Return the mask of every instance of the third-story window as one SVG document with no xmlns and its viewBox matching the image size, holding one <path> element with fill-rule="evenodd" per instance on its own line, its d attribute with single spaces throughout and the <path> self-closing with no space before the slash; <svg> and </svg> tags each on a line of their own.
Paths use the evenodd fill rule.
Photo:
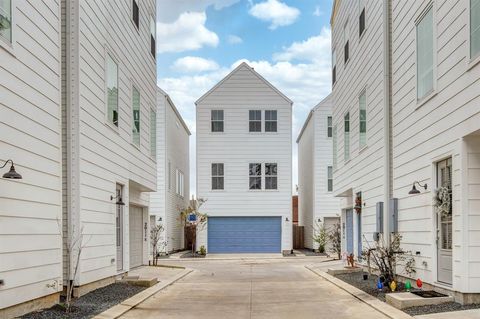
<svg viewBox="0 0 480 319">
<path fill-rule="evenodd" d="M 333 167 L 336 168 L 337 166 L 337 127 L 336 124 L 333 128 L 332 142 L 332 146 L 333 150 L 332 149 L 333 157 Z"/>
<path fill-rule="evenodd" d="M 329 116 L 327 118 L 327 137 L 330 138 L 332 137 L 332 118 L 333 117 Z"/>
<path fill-rule="evenodd" d="M 249 132 L 261 132 L 261 125 L 262 117 L 261 119 L 262 111 L 260 110 L 249 110 Z"/>
<path fill-rule="evenodd" d="M 332 87 L 335 83 L 336 81 L 336 53 L 335 48 L 332 52 Z"/>
<path fill-rule="evenodd" d="M 476 58 L 480 53 L 480 0 L 470 0 L 470 58 Z"/>
<path fill-rule="evenodd" d="M 222 110 L 211 110 L 211 132 L 224 132 L 224 111 Z"/>
<path fill-rule="evenodd" d="M 5 41 L 9 44 L 13 43 L 12 42 L 12 0 L 0 0 L 0 39 Z"/>
<path fill-rule="evenodd" d="M 367 141 L 367 120 L 366 99 L 366 93 L 365 91 L 360 95 L 359 100 L 359 144 L 360 148 L 364 147 L 366 145 Z"/>
<path fill-rule="evenodd" d="M 266 110 L 265 113 L 265 132 L 277 132 L 277 111 L 275 110 Z"/>
<path fill-rule="evenodd" d="M 359 35 L 360 37 L 363 33 L 365 29 L 365 7 L 364 0 L 359 0 L 359 8 L 360 12 L 359 17 Z"/>
<path fill-rule="evenodd" d="M 350 120 L 349 113 L 347 113 L 344 118 L 344 161 L 348 161 L 350 158 Z"/>
<path fill-rule="evenodd" d="M 118 114 L 118 66 L 116 62 L 112 58 L 110 55 L 107 55 L 107 113 L 108 111 L 107 117 L 109 122 L 114 125 L 118 127 L 118 119 L 119 121 Z"/>
<path fill-rule="evenodd" d="M 333 190 L 333 168 L 332 166 L 328 166 L 327 169 L 327 190 L 328 192 L 332 192 Z"/>
<path fill-rule="evenodd" d="M 132 141 L 138 148 L 140 145 L 140 93 L 134 86 L 132 89 L 132 102 L 133 118 L 132 137 Z"/>
<path fill-rule="evenodd" d="M 150 36 L 151 46 L 151 53 L 154 58 L 156 57 L 156 27 L 154 18 L 151 15 L 150 18 L 150 32 L 151 38 Z"/>
<path fill-rule="evenodd" d="M 261 190 L 262 188 L 262 164 L 260 163 L 250 163 L 249 166 L 249 189 L 252 190 Z"/>
<path fill-rule="evenodd" d="M 137 0 L 132 0 L 132 19 L 134 23 L 138 30 L 139 26 L 139 8 Z"/>
<path fill-rule="evenodd" d="M 277 163 L 265 163 L 265 189 L 274 190 L 278 189 L 277 170 Z"/>
<path fill-rule="evenodd" d="M 150 114 L 150 142 L 151 156 L 154 158 L 156 158 L 156 114 L 155 110 L 151 109 Z"/>
<path fill-rule="evenodd" d="M 431 6 L 416 26 L 417 45 L 416 43 L 417 51 L 416 61 L 417 65 L 417 99 L 421 99 L 433 91 L 433 69 L 434 67 L 433 62 L 434 58 L 433 41 L 433 10 Z"/>
<path fill-rule="evenodd" d="M 224 164 L 222 163 L 212 163 L 211 167 L 212 185 L 212 190 L 223 190 L 224 188 Z"/>
<path fill-rule="evenodd" d="M 349 34 L 348 21 L 347 21 L 344 26 L 343 34 L 344 36 L 344 61 L 346 64 L 349 59 Z"/>
</svg>

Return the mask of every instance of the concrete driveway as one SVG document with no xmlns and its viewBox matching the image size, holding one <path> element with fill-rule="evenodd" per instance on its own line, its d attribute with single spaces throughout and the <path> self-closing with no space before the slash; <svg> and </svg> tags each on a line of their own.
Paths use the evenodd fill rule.
<svg viewBox="0 0 480 319">
<path fill-rule="evenodd" d="M 209 260 L 193 261 L 162 261 L 162 264 L 180 265 L 195 269 L 192 273 L 148 299 L 121 317 L 125 319 L 130 318 L 152 319 L 163 318 L 300 318 L 366 318 L 373 319 L 387 317 L 350 295 L 336 286 L 312 273 L 304 266 L 318 263 L 315 258 L 311 259 L 284 258 L 278 259 Z"/>
</svg>

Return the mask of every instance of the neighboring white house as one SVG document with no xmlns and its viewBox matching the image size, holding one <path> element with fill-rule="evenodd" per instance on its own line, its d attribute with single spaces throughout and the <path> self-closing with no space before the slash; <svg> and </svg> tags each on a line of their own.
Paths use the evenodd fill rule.
<svg viewBox="0 0 480 319">
<path fill-rule="evenodd" d="M 292 102 L 268 82 L 246 63 L 242 63 L 197 101 L 197 196 L 207 200 L 201 210 L 208 215 L 208 223 L 204 229 L 197 233 L 197 249 L 204 245 L 209 253 L 254 252 L 279 252 L 292 249 Z"/>
<path fill-rule="evenodd" d="M 318 244 L 314 242 L 313 237 L 317 235 L 322 225 L 330 232 L 335 224 L 340 222 L 340 200 L 333 195 L 332 140 L 333 131 L 332 126 L 332 104 L 331 95 L 329 95 L 311 110 L 297 139 L 298 149 L 298 167 L 299 225 L 304 227 L 304 244 L 306 248 L 313 249 L 318 249 Z"/>
<path fill-rule="evenodd" d="M 157 224 L 162 224 L 164 227 L 163 237 L 160 242 L 166 242 L 165 252 L 177 251 L 184 248 L 184 238 L 183 227 L 180 220 L 180 210 L 189 206 L 189 138 L 191 134 L 183 119 L 168 94 L 158 87 L 157 99 L 157 192 L 150 194 L 150 211 L 151 219 Z"/>
<path fill-rule="evenodd" d="M 331 19 L 332 37 L 332 84 L 333 124 L 332 141 L 333 145 L 334 195 L 341 198 L 343 251 L 354 255 L 356 259 L 360 256 L 366 240 L 373 245 L 373 233 L 377 230 L 376 207 L 378 202 L 383 202 L 386 216 L 391 196 L 391 171 L 389 167 L 389 147 L 390 135 L 388 111 L 390 107 L 389 100 L 385 98 L 385 89 L 388 85 L 385 74 L 384 39 L 385 25 L 383 11 L 383 1 L 335 0 Z M 385 224 L 389 218 L 384 218 Z"/>
<path fill-rule="evenodd" d="M 140 1 L 63 1 L 62 24 L 63 76 L 62 89 L 64 132 L 63 149 L 64 175 L 63 203 L 65 224 L 64 229 L 64 280 L 74 280 L 77 295 L 114 281 L 115 276 L 148 262 L 149 222 L 148 214 L 149 206 L 148 192 L 156 191 L 156 93 L 155 22 L 156 5 L 154 0 Z M 67 248 L 74 243 L 72 252 L 82 249 L 77 277 L 67 276 L 69 266 L 72 274 L 76 263 L 76 257 L 67 255 Z"/>
<path fill-rule="evenodd" d="M 62 228 L 61 113 L 61 100 L 60 3 L 53 2 L 0 0 L 0 18 L 2 27 L 0 33 L 0 167 L 10 158 L 14 163 L 14 167 L 23 179 L 9 179 L 1 177 L 12 167 L 10 161 L 0 171 L 0 318 L 11 318 L 42 306 L 50 306 L 57 302 L 62 288 Z"/>
</svg>

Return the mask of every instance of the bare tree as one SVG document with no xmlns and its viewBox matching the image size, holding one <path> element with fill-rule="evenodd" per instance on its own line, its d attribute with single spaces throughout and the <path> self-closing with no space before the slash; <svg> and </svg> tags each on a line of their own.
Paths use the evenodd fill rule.
<svg viewBox="0 0 480 319">
<path fill-rule="evenodd" d="M 340 222 L 334 224 L 332 230 L 328 233 L 328 237 L 331 244 L 332 250 L 336 254 L 338 259 L 342 258 L 341 257 L 342 248 L 341 243 L 341 229 Z"/>
<path fill-rule="evenodd" d="M 163 225 L 162 224 L 154 225 L 156 224 L 152 225 L 151 224 L 150 235 L 150 239 L 152 247 L 152 262 L 154 266 L 158 265 L 158 258 L 160 254 L 162 249 L 166 246 L 166 241 L 160 242 L 165 229 Z"/>
</svg>

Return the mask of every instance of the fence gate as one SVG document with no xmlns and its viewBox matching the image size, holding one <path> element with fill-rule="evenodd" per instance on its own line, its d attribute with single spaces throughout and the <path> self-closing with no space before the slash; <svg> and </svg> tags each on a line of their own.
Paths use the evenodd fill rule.
<svg viewBox="0 0 480 319">
<path fill-rule="evenodd" d="M 304 226 L 293 225 L 293 249 L 304 249 Z"/>
</svg>

